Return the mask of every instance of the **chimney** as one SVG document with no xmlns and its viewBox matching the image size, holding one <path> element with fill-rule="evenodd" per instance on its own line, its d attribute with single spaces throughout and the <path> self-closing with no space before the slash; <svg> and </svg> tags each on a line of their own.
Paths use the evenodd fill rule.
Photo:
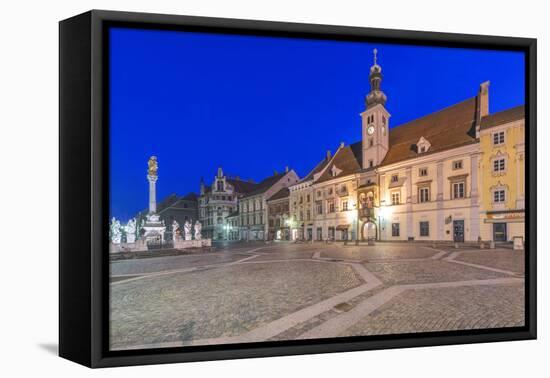
<svg viewBox="0 0 550 378">
<path fill-rule="evenodd" d="M 221 167 L 219 167 L 218 170 L 217 175 L 219 178 L 223 177 L 223 171 Z"/>
<path fill-rule="evenodd" d="M 200 184 L 200 194 L 203 195 L 204 195 L 205 191 L 205 188 L 204 181 L 203 177 L 201 177 Z"/>
<path fill-rule="evenodd" d="M 331 152 L 332 151 L 328 150 L 327 149 L 326 158 L 327 161 L 331 159 L 332 155 L 331 156 Z"/>
<path fill-rule="evenodd" d="M 340 148 L 344 148 L 345 147 L 345 143 L 342 141 L 340 144 Z"/>
<path fill-rule="evenodd" d="M 483 117 L 489 115 L 489 89 L 490 81 L 486 81 L 481 84 L 479 89 L 480 107 L 480 117 Z"/>
<path fill-rule="evenodd" d="M 288 173 L 289 171 L 289 167 L 287 166 L 285 166 L 285 173 Z"/>
</svg>

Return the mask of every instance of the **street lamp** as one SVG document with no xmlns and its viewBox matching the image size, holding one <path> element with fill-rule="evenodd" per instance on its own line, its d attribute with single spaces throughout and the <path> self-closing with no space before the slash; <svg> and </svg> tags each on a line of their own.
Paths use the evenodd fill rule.
<svg viewBox="0 0 550 378">
<path fill-rule="evenodd" d="M 379 215 L 380 213 L 379 220 L 379 228 L 381 228 L 380 216 L 384 222 L 385 227 L 388 219 L 389 220 L 391 217 L 393 210 L 391 206 L 386 205 L 382 205 L 380 208 Z M 379 239 L 381 239 L 381 234 L 380 232 Z"/>
<path fill-rule="evenodd" d="M 347 214 L 346 214 L 348 222 L 352 223 L 352 242 L 354 238 L 353 235 L 354 234 L 353 230 L 355 230 L 355 239 L 356 245 L 358 242 L 358 215 L 359 209 L 358 209 L 356 204 L 352 204 L 353 209 L 352 210 L 348 210 Z"/>
</svg>

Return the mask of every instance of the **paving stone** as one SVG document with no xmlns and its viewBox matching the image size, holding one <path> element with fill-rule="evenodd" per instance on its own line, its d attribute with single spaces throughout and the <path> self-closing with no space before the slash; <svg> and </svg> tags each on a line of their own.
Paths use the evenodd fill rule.
<svg viewBox="0 0 550 378">
<path fill-rule="evenodd" d="M 498 269 L 511 271 L 518 273 L 524 273 L 525 267 L 525 254 L 523 251 L 513 250 L 498 250 L 485 250 L 477 252 L 465 252 L 456 257 L 455 260 L 469 263 L 476 264 Z"/>
<path fill-rule="evenodd" d="M 408 290 L 397 296 L 367 316 L 344 332 L 342 336 L 391 334 L 493 328 L 523 326 L 525 321 L 524 312 L 524 287 L 520 284 L 506 285 L 467 286 L 452 288 L 424 289 Z"/>
<path fill-rule="evenodd" d="M 311 261 L 309 262 L 296 261 L 291 262 L 238 265 L 198 272 L 172 274 L 147 278 L 111 286 L 111 319 L 110 323 L 111 347 L 115 349 L 144 344 L 191 340 L 238 335 L 361 284 L 359 276 L 348 266 Z"/>
</svg>

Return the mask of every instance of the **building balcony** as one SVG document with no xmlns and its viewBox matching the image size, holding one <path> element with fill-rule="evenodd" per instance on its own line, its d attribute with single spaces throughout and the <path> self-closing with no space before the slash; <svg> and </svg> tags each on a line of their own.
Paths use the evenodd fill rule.
<svg viewBox="0 0 550 378">
<path fill-rule="evenodd" d="M 360 219 L 365 219 L 374 218 L 375 215 L 374 208 L 360 208 L 362 209 L 358 209 L 358 215 Z"/>
</svg>

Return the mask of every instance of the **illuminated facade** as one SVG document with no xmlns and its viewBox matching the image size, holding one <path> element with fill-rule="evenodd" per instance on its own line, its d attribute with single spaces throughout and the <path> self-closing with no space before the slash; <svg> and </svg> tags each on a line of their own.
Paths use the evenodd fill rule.
<svg viewBox="0 0 550 378">
<path fill-rule="evenodd" d="M 333 156 L 328 154 L 306 178 L 290 187 L 290 210 L 293 240 L 338 240 L 453 241 L 458 242 L 492 240 L 490 227 L 498 219 L 510 218 L 507 222 L 506 241 L 523 231 L 521 215 L 524 207 L 523 121 L 515 118 L 506 122 L 496 122 L 506 117 L 489 114 L 489 82 L 481 83 L 477 95 L 436 112 L 390 129 L 390 114 L 385 106 L 387 98 L 382 89 L 382 68 L 376 62 L 376 50 L 369 76 L 371 90 L 366 97 L 366 108 L 361 114 L 361 141 L 349 145 L 341 144 Z M 507 159 L 506 172 L 490 173 L 495 160 L 502 155 Z M 491 199 L 505 186 L 505 200 L 496 207 L 485 193 L 491 193 Z M 502 129 L 506 136 L 496 149 L 490 143 L 493 133 Z"/>
<path fill-rule="evenodd" d="M 522 243 L 525 236 L 525 110 L 523 105 L 484 117 L 481 122 L 480 139 L 481 160 L 480 171 L 482 187 L 481 194 L 481 239 L 498 242 L 511 241 L 515 238 L 521 238 Z"/>
</svg>

